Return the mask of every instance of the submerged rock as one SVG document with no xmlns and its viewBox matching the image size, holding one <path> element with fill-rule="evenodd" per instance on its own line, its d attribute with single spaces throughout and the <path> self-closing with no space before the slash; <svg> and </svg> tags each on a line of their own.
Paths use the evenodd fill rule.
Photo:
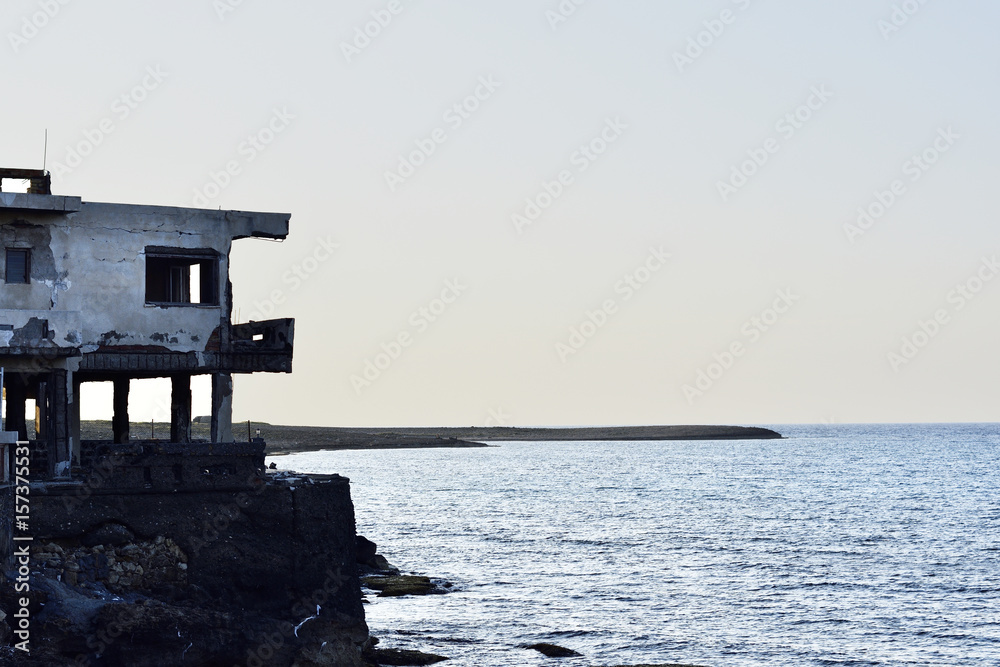
<svg viewBox="0 0 1000 667">
<path fill-rule="evenodd" d="M 369 588 L 379 591 L 379 597 L 390 597 L 412 595 L 424 595 L 443 592 L 429 577 L 413 575 L 393 575 L 387 576 L 373 575 L 362 578 L 363 584 Z"/>
<path fill-rule="evenodd" d="M 522 647 L 528 649 L 535 650 L 548 657 L 575 657 L 583 655 L 571 649 L 549 643 L 537 643 Z"/>
<path fill-rule="evenodd" d="M 395 649 L 374 649 L 375 657 L 379 665 L 396 666 L 418 666 L 429 665 L 448 660 L 449 658 L 433 654 L 424 653 L 419 651 Z"/>
</svg>

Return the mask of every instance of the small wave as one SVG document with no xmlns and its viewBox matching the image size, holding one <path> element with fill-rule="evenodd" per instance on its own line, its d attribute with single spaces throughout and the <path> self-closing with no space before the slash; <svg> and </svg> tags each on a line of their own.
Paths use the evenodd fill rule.
<svg viewBox="0 0 1000 667">
<path fill-rule="evenodd" d="M 560 638 L 566 639 L 567 638 L 592 637 L 607 636 L 612 634 L 603 630 L 567 630 L 565 631 L 553 631 L 545 634 L 545 638 L 549 638 L 553 639 Z"/>
</svg>

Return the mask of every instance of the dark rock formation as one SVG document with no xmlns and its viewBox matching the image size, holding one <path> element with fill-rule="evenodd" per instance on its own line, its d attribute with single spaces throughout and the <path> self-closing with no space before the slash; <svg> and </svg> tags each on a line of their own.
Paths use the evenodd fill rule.
<svg viewBox="0 0 1000 667">
<path fill-rule="evenodd" d="M 12 632 L 6 621 L 6 613 L 0 608 L 0 647 L 10 645 L 13 638 Z"/>
<path fill-rule="evenodd" d="M 369 641 L 356 570 L 355 522 L 348 480 L 339 476 L 287 477 L 247 484 L 243 490 L 197 490 L 168 493 L 90 488 L 81 493 L 80 484 L 51 484 L 32 487 L 32 528 L 35 538 L 31 567 L 32 656 L 0 650 L 0 664 L 95 664 L 144 666 L 188 664 L 304 666 L 317 665 L 362 666 L 362 650 Z M 12 585 L 0 586 L 0 614 L 11 615 L 16 608 Z M 10 629 L 0 620 L 0 638 Z"/>
<path fill-rule="evenodd" d="M 357 548 L 356 555 L 356 562 L 359 575 L 400 575 L 399 569 L 390 564 L 386 558 L 376 553 L 377 545 L 373 542 L 362 536 L 357 536 L 356 541 Z"/>
<path fill-rule="evenodd" d="M 448 658 L 433 654 L 423 653 L 418 651 L 394 649 L 374 649 L 374 655 L 379 665 L 392 666 L 420 666 L 429 665 L 448 660 Z"/>
<path fill-rule="evenodd" d="M 573 650 L 550 643 L 537 643 L 522 647 L 524 648 L 538 651 L 547 657 L 577 657 L 582 655 Z"/>
<path fill-rule="evenodd" d="M 371 589 L 379 591 L 378 597 L 394 597 L 410 595 L 423 595 L 446 592 L 428 577 L 413 575 L 369 575 L 362 578 L 364 585 Z"/>
<path fill-rule="evenodd" d="M 356 562 L 359 564 L 367 564 L 376 556 L 377 546 L 374 542 L 360 535 L 356 537 Z"/>
</svg>

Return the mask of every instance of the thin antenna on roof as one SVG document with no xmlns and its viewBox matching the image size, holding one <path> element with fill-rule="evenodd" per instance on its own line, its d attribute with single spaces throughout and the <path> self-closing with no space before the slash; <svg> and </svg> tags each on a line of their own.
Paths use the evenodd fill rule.
<svg viewBox="0 0 1000 667">
<path fill-rule="evenodd" d="M 42 171 L 45 172 L 47 161 L 47 139 L 48 131 L 46 127 L 44 135 L 43 163 Z"/>
</svg>

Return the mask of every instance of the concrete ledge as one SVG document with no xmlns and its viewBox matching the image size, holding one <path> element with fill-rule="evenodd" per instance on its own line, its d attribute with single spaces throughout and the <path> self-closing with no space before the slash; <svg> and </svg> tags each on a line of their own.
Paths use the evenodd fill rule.
<svg viewBox="0 0 1000 667">
<path fill-rule="evenodd" d="M 0 210 L 6 209 L 11 210 L 27 210 L 61 212 L 76 212 L 81 210 L 83 200 L 79 197 L 17 193 L 0 193 Z"/>
</svg>

